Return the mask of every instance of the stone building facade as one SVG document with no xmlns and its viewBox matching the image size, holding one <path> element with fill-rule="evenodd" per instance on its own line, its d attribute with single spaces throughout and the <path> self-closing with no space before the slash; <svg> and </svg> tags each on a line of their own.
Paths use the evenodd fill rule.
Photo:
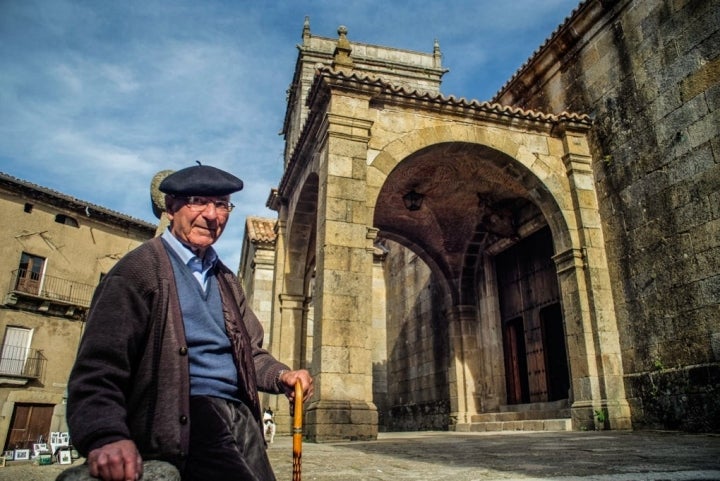
<svg viewBox="0 0 720 481">
<path fill-rule="evenodd" d="M 713 0 L 684 1 L 645 0 L 608 2 L 592 1 L 583 3 L 571 18 L 499 92 L 493 101 L 553 113 L 567 110 L 588 113 L 594 118 L 590 138 L 592 163 L 618 320 L 626 387 L 635 426 L 643 426 L 706 431 L 720 431 L 720 209 L 720 2 Z"/>
<path fill-rule="evenodd" d="M 93 292 L 101 277 L 126 253 L 155 234 L 156 226 L 13 177 L 0 172 L 0 215 L 3 221 L 0 243 L 0 271 L 3 280 L 2 302 L 0 306 L 0 328 L 3 343 L 0 352 L 0 444 L 6 450 L 31 448 L 41 435 L 47 443 L 50 432 L 67 431 L 65 416 L 66 383 L 82 333 L 84 320 Z"/>
<path fill-rule="evenodd" d="M 490 102 L 468 101 L 439 93 L 444 69 L 438 43 L 429 54 L 351 42 L 343 26 L 335 39 L 314 36 L 306 19 L 283 130 L 286 140 L 285 173 L 267 203 L 278 212 L 269 345 L 275 356 L 294 366 L 308 366 L 316 377 L 316 393 L 307 408 L 307 434 L 312 440 L 371 439 L 382 429 L 627 429 L 634 425 L 717 431 L 719 301 L 717 116 L 718 62 L 716 1 L 678 2 L 655 0 L 587 1 L 582 3 Z"/>
</svg>

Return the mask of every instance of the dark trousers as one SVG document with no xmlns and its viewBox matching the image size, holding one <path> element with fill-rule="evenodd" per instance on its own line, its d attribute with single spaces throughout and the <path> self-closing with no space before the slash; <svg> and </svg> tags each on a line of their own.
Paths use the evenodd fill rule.
<svg viewBox="0 0 720 481">
<path fill-rule="evenodd" d="M 182 475 L 183 481 L 276 481 L 268 458 L 263 434 L 259 425 L 246 405 L 219 398 L 204 396 L 191 397 L 190 406 L 190 444 L 188 457 Z"/>
</svg>

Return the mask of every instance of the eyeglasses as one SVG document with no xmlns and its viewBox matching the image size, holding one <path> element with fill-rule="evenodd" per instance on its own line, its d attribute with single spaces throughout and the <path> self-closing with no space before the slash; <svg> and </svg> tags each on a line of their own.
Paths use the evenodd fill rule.
<svg viewBox="0 0 720 481">
<path fill-rule="evenodd" d="M 228 213 L 232 211 L 235 206 L 228 201 L 220 200 L 213 200 L 205 197 L 193 196 L 180 198 L 185 202 L 189 209 L 196 212 L 200 212 L 204 210 L 212 203 L 218 212 Z"/>
</svg>

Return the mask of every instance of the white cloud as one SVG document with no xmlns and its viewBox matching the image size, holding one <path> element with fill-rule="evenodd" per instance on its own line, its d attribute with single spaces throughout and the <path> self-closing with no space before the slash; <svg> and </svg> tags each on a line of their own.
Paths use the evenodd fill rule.
<svg viewBox="0 0 720 481">
<path fill-rule="evenodd" d="M 334 0 L 279 0 L 275 2 L 160 0 L 113 2 L 87 2 L 78 0 L 0 2 L 0 165 L 0 171 L 151 222 L 148 185 L 156 171 L 186 167 L 197 160 L 233 171 L 245 181 L 246 188 L 235 196 L 238 207 L 218 248 L 230 267 L 236 269 L 246 215 L 275 216 L 264 206 L 270 190 L 282 176 L 282 138 L 278 135 L 283 123 L 286 91 L 292 76 L 305 15 L 310 16 L 312 34 L 336 38 L 338 25 L 348 26 L 351 41 L 431 52 L 435 38 L 440 41 L 444 66 L 451 69 L 443 83 L 443 93 L 484 99 L 493 94 L 578 4 L 572 0 L 516 0 L 508 3 L 488 0 L 455 0 L 439 3 L 419 3 L 413 0 L 338 2 Z"/>
</svg>

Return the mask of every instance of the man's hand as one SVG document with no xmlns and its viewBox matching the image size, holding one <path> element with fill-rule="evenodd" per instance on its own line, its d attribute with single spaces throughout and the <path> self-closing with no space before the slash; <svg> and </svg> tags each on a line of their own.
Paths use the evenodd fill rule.
<svg viewBox="0 0 720 481">
<path fill-rule="evenodd" d="M 306 401 L 311 397 L 314 391 L 313 384 L 313 380 L 309 372 L 304 369 L 299 369 L 301 370 L 286 371 L 281 374 L 278 380 L 283 387 L 286 395 L 291 402 L 294 402 L 295 393 L 294 388 L 297 381 L 300 380 L 303 391 L 303 400 Z"/>
<path fill-rule="evenodd" d="M 143 470 L 142 459 L 138 451 L 134 442 L 130 440 L 121 440 L 115 442 L 109 443 L 93 450 L 89 454 L 87 459 L 90 475 L 101 479 L 104 481 L 137 481 L 142 475 Z"/>
</svg>

